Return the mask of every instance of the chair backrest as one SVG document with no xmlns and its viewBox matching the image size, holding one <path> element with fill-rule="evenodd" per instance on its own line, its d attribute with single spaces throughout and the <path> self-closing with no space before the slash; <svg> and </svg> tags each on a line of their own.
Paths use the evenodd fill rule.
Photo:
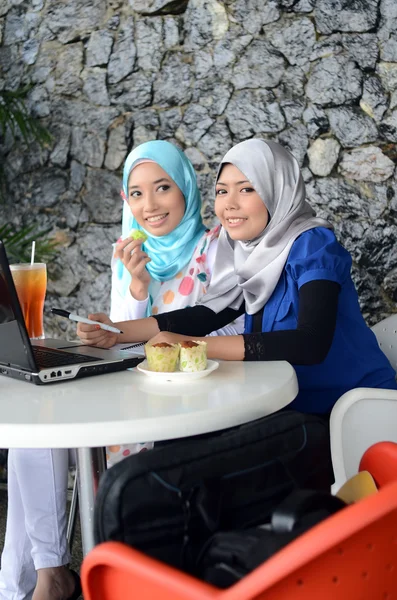
<svg viewBox="0 0 397 600">
<path fill-rule="evenodd" d="M 377 493 L 378 489 L 374 479 L 370 472 L 363 469 L 347 481 L 338 491 L 335 495 L 347 504 L 351 504 L 371 495 Z"/>
<path fill-rule="evenodd" d="M 375 443 L 382 441 L 388 441 L 397 442 L 397 391 L 368 388 L 357 388 L 346 393 L 337 401 L 332 410 L 330 420 L 331 455 L 335 478 L 335 483 L 331 491 L 336 492 L 348 479 L 358 472 L 360 460 L 366 450 Z"/>
<path fill-rule="evenodd" d="M 360 462 L 359 470 L 364 473 L 369 471 L 373 477 L 378 487 L 382 487 L 391 482 L 397 480 L 397 443 L 391 442 L 380 442 L 370 447 L 364 454 Z"/>
<path fill-rule="evenodd" d="M 397 314 L 393 314 L 375 325 L 372 329 L 383 352 L 389 360 L 393 368 L 397 373 Z"/>
<path fill-rule="evenodd" d="M 154 600 L 211 600 L 309 600 L 321 598 L 321 600 L 350 600 L 355 597 L 364 600 L 375 600 L 395 597 L 397 589 L 397 482 L 393 482 L 367 498 L 340 511 L 311 529 L 268 560 L 237 584 L 226 590 L 219 590 L 155 560 L 117 542 L 107 542 L 94 548 L 84 560 L 82 568 L 82 581 L 85 600 Z"/>
</svg>

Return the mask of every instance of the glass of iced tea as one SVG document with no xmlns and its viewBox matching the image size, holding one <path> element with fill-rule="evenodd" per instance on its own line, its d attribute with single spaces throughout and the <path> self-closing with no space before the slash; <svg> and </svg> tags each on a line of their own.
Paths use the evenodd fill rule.
<svg viewBox="0 0 397 600">
<path fill-rule="evenodd" d="M 10 265 L 11 271 L 24 317 L 29 336 L 31 338 L 44 339 L 43 318 L 43 314 L 47 280 L 46 263 L 34 263 L 32 264 L 20 264 Z"/>
</svg>

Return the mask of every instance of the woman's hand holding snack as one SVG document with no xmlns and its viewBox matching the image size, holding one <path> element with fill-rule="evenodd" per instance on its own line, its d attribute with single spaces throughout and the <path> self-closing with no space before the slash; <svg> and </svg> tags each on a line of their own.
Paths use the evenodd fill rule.
<svg viewBox="0 0 397 600">
<path fill-rule="evenodd" d="M 144 239 L 132 239 L 129 237 L 116 243 L 114 257 L 120 259 L 131 275 L 132 279 L 129 287 L 131 295 L 137 300 L 142 301 L 148 297 L 148 289 L 151 279 L 150 275 L 146 268 L 146 266 L 151 259 L 141 248 Z"/>
<path fill-rule="evenodd" d="M 118 334 L 101 329 L 99 325 L 94 324 L 90 325 L 82 323 L 78 323 L 77 329 L 77 333 L 81 340 L 84 344 L 104 348 L 109 348 L 115 345 L 118 341 Z M 110 320 L 106 314 L 102 313 L 98 313 L 96 314 L 89 314 L 88 318 L 92 320 L 112 326 L 115 324 Z"/>
<path fill-rule="evenodd" d="M 165 331 L 162 331 L 155 336 L 149 340 L 149 345 L 153 345 L 161 343 L 176 344 L 193 339 L 192 336 L 188 336 L 174 333 Z"/>
</svg>

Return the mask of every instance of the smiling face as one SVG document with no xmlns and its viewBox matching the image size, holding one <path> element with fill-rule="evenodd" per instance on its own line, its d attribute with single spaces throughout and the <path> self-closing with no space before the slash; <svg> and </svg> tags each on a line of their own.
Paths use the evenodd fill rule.
<svg viewBox="0 0 397 600">
<path fill-rule="evenodd" d="M 252 185 L 246 178 L 242 172 L 233 165 L 229 163 L 224 165 L 219 176 L 216 187 L 215 212 L 222 225 L 233 240 L 248 241 L 256 238 L 263 232 L 269 221 L 269 214 L 261 198 L 254 189 Z"/>
<path fill-rule="evenodd" d="M 169 234 L 180 224 L 185 212 L 185 200 L 181 191 L 175 183 L 156 162 L 144 162 L 136 166 L 131 172 L 128 183 L 128 203 L 132 213 L 139 225 L 152 235 L 157 237 Z"/>
</svg>

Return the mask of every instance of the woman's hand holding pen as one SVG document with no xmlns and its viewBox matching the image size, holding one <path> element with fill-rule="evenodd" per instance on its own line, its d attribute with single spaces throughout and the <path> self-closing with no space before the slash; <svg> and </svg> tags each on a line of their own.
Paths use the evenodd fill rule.
<svg viewBox="0 0 397 600">
<path fill-rule="evenodd" d="M 136 300 L 141 301 L 145 300 L 148 296 L 148 289 L 151 279 L 150 275 L 146 268 L 147 263 L 152 259 L 141 249 L 142 240 L 132 240 L 128 238 L 119 242 L 115 245 L 114 257 L 120 259 L 131 275 L 132 279 L 130 286 L 130 293 Z"/>
<path fill-rule="evenodd" d="M 87 345 L 91 345 L 103 348 L 109 348 L 115 345 L 118 341 L 119 334 L 118 334 L 101 329 L 99 325 L 90 325 L 79 322 L 77 328 L 77 333 L 83 343 Z M 104 313 L 88 314 L 89 319 L 112 326 L 115 324 Z"/>
<path fill-rule="evenodd" d="M 92 345 L 104 348 L 109 348 L 118 343 L 126 343 L 145 342 L 160 333 L 156 319 L 152 317 L 141 319 L 122 322 L 114 324 L 105 313 L 98 313 L 89 315 L 89 319 L 115 327 L 123 332 L 118 334 L 101 329 L 99 325 L 91 325 L 79 322 L 77 329 L 77 333 L 83 343 L 88 345 Z"/>
</svg>

